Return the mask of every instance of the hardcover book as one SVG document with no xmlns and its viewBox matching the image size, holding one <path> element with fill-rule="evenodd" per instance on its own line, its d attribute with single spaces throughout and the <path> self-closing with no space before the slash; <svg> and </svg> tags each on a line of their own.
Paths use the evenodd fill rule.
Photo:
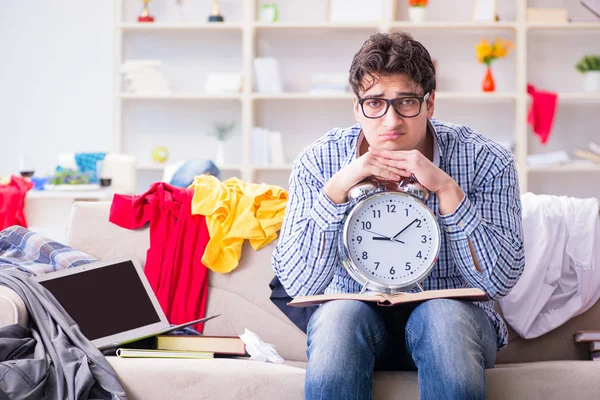
<svg viewBox="0 0 600 400">
<path fill-rule="evenodd" d="M 305 307 L 315 305 L 334 300 L 356 300 L 376 303 L 378 306 L 394 306 L 407 303 L 420 302 L 433 299 L 450 298 L 455 299 L 475 301 L 487 301 L 490 299 L 483 290 L 476 288 L 460 288 L 456 289 L 430 290 L 415 293 L 403 292 L 398 292 L 389 294 L 377 292 L 354 293 L 324 294 L 308 296 L 299 296 L 293 299 L 288 305 L 298 307 Z"/>
<path fill-rule="evenodd" d="M 174 358 L 197 359 L 214 359 L 214 354 L 210 352 L 186 351 L 167 351 L 163 350 L 141 349 L 119 348 L 116 353 L 120 358 Z"/>
<path fill-rule="evenodd" d="M 160 350 L 185 351 L 203 351 L 223 355 L 237 355 L 242 356 L 246 355 L 246 350 L 244 342 L 237 336 L 194 336 L 172 335 L 158 335 L 156 348 Z"/>
</svg>

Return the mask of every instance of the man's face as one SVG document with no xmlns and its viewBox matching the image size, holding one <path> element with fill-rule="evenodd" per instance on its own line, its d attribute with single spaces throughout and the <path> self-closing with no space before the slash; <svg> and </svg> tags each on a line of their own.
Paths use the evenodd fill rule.
<svg viewBox="0 0 600 400">
<path fill-rule="evenodd" d="M 428 101 L 423 103 L 417 116 L 410 118 L 400 116 L 391 104 L 383 117 L 372 119 L 365 116 L 356 96 L 354 100 L 354 113 L 356 121 L 361 124 L 365 137 L 369 145 L 376 148 L 391 150 L 407 150 L 418 149 L 422 151 L 426 136 L 427 119 L 433 117 L 434 103 L 434 93 L 431 93 Z M 405 73 L 395 75 L 383 75 L 363 78 L 363 86 L 368 88 L 374 79 L 375 83 L 368 90 L 359 92 L 359 98 L 381 98 L 390 100 L 405 97 L 423 97 L 425 94 L 420 86 L 414 82 Z M 364 103 L 365 110 L 371 106 L 378 106 L 377 102 L 368 103 Z M 410 104 L 409 100 L 403 104 Z M 387 105 L 383 104 L 384 110 Z"/>
</svg>

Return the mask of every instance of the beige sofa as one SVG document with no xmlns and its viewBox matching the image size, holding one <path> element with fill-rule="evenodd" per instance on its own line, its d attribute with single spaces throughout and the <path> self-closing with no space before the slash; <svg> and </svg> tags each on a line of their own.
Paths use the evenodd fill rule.
<svg viewBox="0 0 600 400">
<path fill-rule="evenodd" d="M 206 324 L 205 333 L 213 335 L 235 335 L 243 333 L 245 328 L 255 332 L 266 342 L 275 344 L 279 353 L 286 361 L 285 365 L 268 364 L 244 359 L 186 360 L 108 358 L 131 399 L 151 400 L 156 399 L 275 399 L 303 399 L 306 338 L 269 300 L 270 291 L 268 285 L 273 275 L 270 264 L 271 245 L 257 252 L 245 246 L 239 267 L 229 274 L 211 273 L 208 307 L 208 314 L 221 313 L 220 317 Z M 588 354 L 585 345 L 573 345 L 573 331 L 600 328 L 600 303 L 589 311 L 543 337 L 532 340 L 519 339 L 511 330 L 511 344 L 499 353 L 497 367 L 487 371 L 488 399 L 600 399 L 600 362 L 586 361 Z M 68 245 L 102 259 L 135 253 L 143 264 L 149 243 L 148 230 L 131 231 L 120 228 L 108 222 L 109 203 L 81 203 L 74 204 L 68 236 Z M 418 399 L 417 375 L 413 372 L 376 372 L 374 379 L 375 399 Z M 18 322 L 26 324 L 27 315 L 22 302 L 14 292 L 0 286 L 0 325 Z"/>
</svg>

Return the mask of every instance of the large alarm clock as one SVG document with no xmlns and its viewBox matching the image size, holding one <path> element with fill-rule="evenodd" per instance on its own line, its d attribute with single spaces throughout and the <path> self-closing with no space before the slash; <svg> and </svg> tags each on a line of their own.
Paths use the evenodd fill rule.
<svg viewBox="0 0 600 400">
<path fill-rule="evenodd" d="M 440 229 L 435 215 L 426 203 L 430 192 L 413 177 L 397 182 L 383 182 L 372 178 L 358 184 L 349 191 L 349 198 L 356 202 L 345 219 L 339 247 L 342 263 L 352 278 L 363 286 L 363 290 L 379 291 L 388 293 L 407 290 L 417 286 L 422 290 L 421 282 L 429 275 L 437 260 L 440 247 Z"/>
</svg>

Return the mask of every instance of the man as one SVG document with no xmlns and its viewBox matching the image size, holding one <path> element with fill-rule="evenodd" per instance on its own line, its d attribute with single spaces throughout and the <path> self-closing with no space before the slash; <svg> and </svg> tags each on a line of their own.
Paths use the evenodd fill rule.
<svg viewBox="0 0 600 400">
<path fill-rule="evenodd" d="M 407 33 L 378 34 L 368 39 L 352 60 L 349 81 L 355 95 L 353 105 L 357 124 L 348 129 L 334 129 L 303 151 L 295 162 L 290 179 L 289 200 L 279 243 L 272 257 L 273 269 L 290 296 L 360 291 L 361 287 L 349 275 L 341 264 L 337 249 L 338 239 L 345 216 L 353 204 L 347 197 L 350 188 L 369 176 L 396 181 L 412 174 L 432 192 L 427 205 L 436 213 L 443 234 L 438 262 L 423 284 L 425 289 L 476 287 L 483 289 L 494 301 L 507 294 L 521 275 L 524 265 L 520 196 L 513 156 L 503 148 L 467 127 L 443 123 L 433 119 L 435 95 L 435 70 L 428 51 Z M 494 367 L 496 351 L 507 343 L 507 328 L 490 302 L 478 303 L 440 298 L 415 305 L 387 309 L 357 301 L 331 301 L 319 307 L 311 317 L 308 326 L 308 362 L 305 391 L 306 399 L 372 399 L 372 375 L 374 370 L 417 370 L 421 399 L 482 399 L 486 397 L 485 369 Z"/>
</svg>

